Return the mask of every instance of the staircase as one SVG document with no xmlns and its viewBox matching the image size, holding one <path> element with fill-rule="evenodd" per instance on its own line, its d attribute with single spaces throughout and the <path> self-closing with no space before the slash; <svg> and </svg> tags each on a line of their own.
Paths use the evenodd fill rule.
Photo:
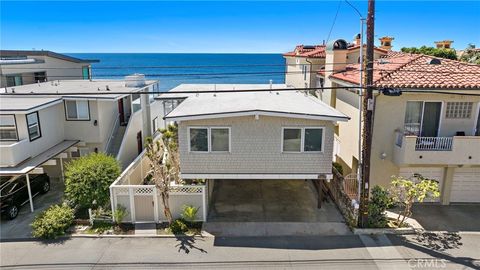
<svg viewBox="0 0 480 270">
<path fill-rule="evenodd" d="M 107 153 L 116 157 L 120 148 L 127 126 L 119 126 L 118 127 L 115 133 L 113 134 L 106 151 Z"/>
</svg>

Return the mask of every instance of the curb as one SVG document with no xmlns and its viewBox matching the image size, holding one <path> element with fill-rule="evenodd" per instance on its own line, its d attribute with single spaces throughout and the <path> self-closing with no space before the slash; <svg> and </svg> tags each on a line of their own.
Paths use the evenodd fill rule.
<svg viewBox="0 0 480 270">
<path fill-rule="evenodd" d="M 153 234 L 137 235 L 134 234 L 130 235 L 125 235 L 103 234 L 81 234 L 77 233 L 73 234 L 70 235 L 71 238 L 178 238 L 193 237 L 197 236 L 202 237 L 215 237 L 208 232 L 202 231 L 200 235 L 170 235 L 172 234 L 164 235 Z"/>
</svg>

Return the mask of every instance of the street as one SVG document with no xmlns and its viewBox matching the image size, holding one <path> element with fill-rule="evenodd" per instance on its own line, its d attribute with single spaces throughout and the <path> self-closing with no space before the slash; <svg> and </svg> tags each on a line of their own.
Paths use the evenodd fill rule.
<svg viewBox="0 0 480 270">
<path fill-rule="evenodd" d="M 342 269 L 353 267 L 357 269 L 473 269 L 480 267 L 480 235 L 476 233 L 449 234 L 445 233 L 427 233 L 427 234 L 404 236 L 359 236 L 355 235 L 343 236 L 297 237 L 234 237 L 228 238 L 198 237 L 158 238 L 74 238 L 45 242 L 29 240 L 21 241 L 16 240 L 0 243 L 2 269 L 109 269 L 113 268 L 136 269 L 155 268 L 226 269 L 252 269 L 261 268 L 284 269 Z"/>
</svg>

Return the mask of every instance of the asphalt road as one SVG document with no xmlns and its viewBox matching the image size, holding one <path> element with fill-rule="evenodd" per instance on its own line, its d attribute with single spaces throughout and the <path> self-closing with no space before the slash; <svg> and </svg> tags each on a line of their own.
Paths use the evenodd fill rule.
<svg viewBox="0 0 480 270">
<path fill-rule="evenodd" d="M 65 239 L 49 242 L 34 241 L 30 240 L 5 242 L 0 243 L 1 261 L 0 265 L 2 269 L 144 269 L 163 268 L 214 269 L 320 269 L 394 269 L 480 269 L 480 236 L 477 232 L 468 234 L 437 234 L 402 237 L 396 236 L 360 236 L 284 237 L 249 237 L 227 238 L 200 237 L 168 238 L 79 238 Z"/>
</svg>

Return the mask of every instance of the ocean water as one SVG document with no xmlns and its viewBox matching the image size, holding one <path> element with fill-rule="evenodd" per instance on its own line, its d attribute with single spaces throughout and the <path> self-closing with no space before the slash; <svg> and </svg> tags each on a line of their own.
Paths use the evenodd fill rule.
<svg viewBox="0 0 480 270">
<path fill-rule="evenodd" d="M 269 83 L 269 80 L 273 80 L 273 83 L 284 83 L 285 77 L 285 61 L 281 54 L 178 54 L 156 53 L 70 53 L 69 55 L 84 59 L 97 59 L 101 62 L 92 64 L 92 74 L 93 78 L 102 79 L 122 79 L 124 76 L 135 73 L 141 73 L 146 75 L 147 79 L 153 79 L 160 80 L 160 90 L 166 91 L 184 83 L 219 83 Z"/>
</svg>

